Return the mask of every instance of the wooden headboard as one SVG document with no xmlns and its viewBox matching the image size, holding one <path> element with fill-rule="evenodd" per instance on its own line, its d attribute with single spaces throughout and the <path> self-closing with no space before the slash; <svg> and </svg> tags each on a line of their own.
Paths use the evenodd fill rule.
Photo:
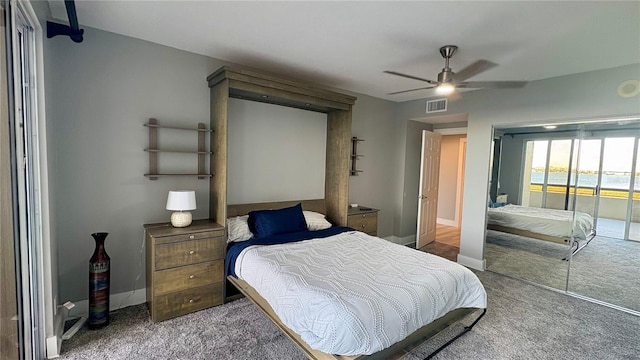
<svg viewBox="0 0 640 360">
<path fill-rule="evenodd" d="M 301 202 L 303 210 L 318 212 L 324 214 L 326 213 L 325 203 L 325 199 L 315 199 L 311 200 L 297 200 L 272 202 L 227 205 L 227 217 L 232 217 L 245 215 L 254 210 L 266 210 L 279 209 L 293 206 Z"/>
</svg>

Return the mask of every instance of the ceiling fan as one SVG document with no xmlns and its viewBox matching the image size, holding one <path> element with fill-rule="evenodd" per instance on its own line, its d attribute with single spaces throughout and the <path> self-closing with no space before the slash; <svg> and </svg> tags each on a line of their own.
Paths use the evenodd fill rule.
<svg viewBox="0 0 640 360">
<path fill-rule="evenodd" d="M 441 95 L 447 95 L 453 93 L 456 88 L 520 88 L 526 85 L 528 81 L 464 81 L 498 65 L 487 60 L 478 60 L 468 66 L 457 72 L 453 72 L 449 65 L 449 60 L 456 52 L 458 47 L 454 45 L 447 45 L 440 48 L 440 53 L 445 60 L 445 66 L 437 76 L 437 81 L 427 79 L 392 71 L 383 71 L 386 73 L 429 83 L 431 86 L 389 93 L 391 95 L 420 90 L 435 88 L 437 93 Z"/>
</svg>

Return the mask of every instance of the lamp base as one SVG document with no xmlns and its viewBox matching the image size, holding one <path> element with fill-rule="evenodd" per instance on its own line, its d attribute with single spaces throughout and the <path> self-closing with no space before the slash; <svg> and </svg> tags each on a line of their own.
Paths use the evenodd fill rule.
<svg viewBox="0 0 640 360">
<path fill-rule="evenodd" d="M 177 212 L 173 212 L 171 216 L 171 222 L 172 226 L 177 227 L 185 227 L 189 226 L 192 222 L 192 215 L 190 212 L 186 211 L 179 211 Z"/>
</svg>

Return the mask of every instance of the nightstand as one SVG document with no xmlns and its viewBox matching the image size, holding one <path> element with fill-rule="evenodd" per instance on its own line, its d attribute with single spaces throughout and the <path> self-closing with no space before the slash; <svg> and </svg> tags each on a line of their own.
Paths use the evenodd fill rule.
<svg viewBox="0 0 640 360">
<path fill-rule="evenodd" d="M 146 244 L 146 284 L 147 299 L 152 321 L 157 322 L 224 303 L 224 255 L 226 242 L 224 238 L 224 227 L 210 220 L 195 220 L 189 227 L 175 228 L 169 223 L 144 224 Z"/>
<path fill-rule="evenodd" d="M 359 206 L 360 207 L 349 207 L 348 212 L 347 222 L 347 226 L 366 233 L 373 236 L 377 236 L 377 222 L 378 214 L 379 210 L 371 208 Z"/>
</svg>

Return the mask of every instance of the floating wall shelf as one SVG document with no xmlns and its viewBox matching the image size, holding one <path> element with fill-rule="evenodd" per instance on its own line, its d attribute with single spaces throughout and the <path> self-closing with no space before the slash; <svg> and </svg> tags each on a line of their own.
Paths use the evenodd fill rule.
<svg viewBox="0 0 640 360">
<path fill-rule="evenodd" d="M 357 170 L 357 166 L 356 165 L 358 159 L 364 156 L 365 155 L 359 154 L 357 152 L 357 146 L 358 142 L 365 141 L 362 139 L 360 139 L 356 137 L 352 137 L 351 140 L 352 144 L 351 161 L 351 168 L 350 175 L 355 176 L 364 171 L 362 170 Z"/>
<path fill-rule="evenodd" d="M 148 123 L 142 124 L 149 128 L 149 147 L 143 150 L 149 153 L 149 173 L 144 175 L 151 180 L 155 180 L 162 176 L 193 176 L 202 179 L 213 177 L 211 173 L 205 173 L 205 157 L 213 153 L 206 150 L 205 134 L 213 131 L 206 128 L 205 123 L 199 123 L 198 126 L 193 128 L 187 127 L 160 125 L 155 118 L 150 118 Z M 178 153 L 197 154 L 198 158 L 198 164 L 197 173 L 159 173 L 158 168 L 158 154 L 163 152 L 168 153 Z M 158 148 L 158 129 L 182 130 L 189 131 L 194 131 L 198 133 L 198 145 L 197 150 L 165 149 Z"/>
</svg>

